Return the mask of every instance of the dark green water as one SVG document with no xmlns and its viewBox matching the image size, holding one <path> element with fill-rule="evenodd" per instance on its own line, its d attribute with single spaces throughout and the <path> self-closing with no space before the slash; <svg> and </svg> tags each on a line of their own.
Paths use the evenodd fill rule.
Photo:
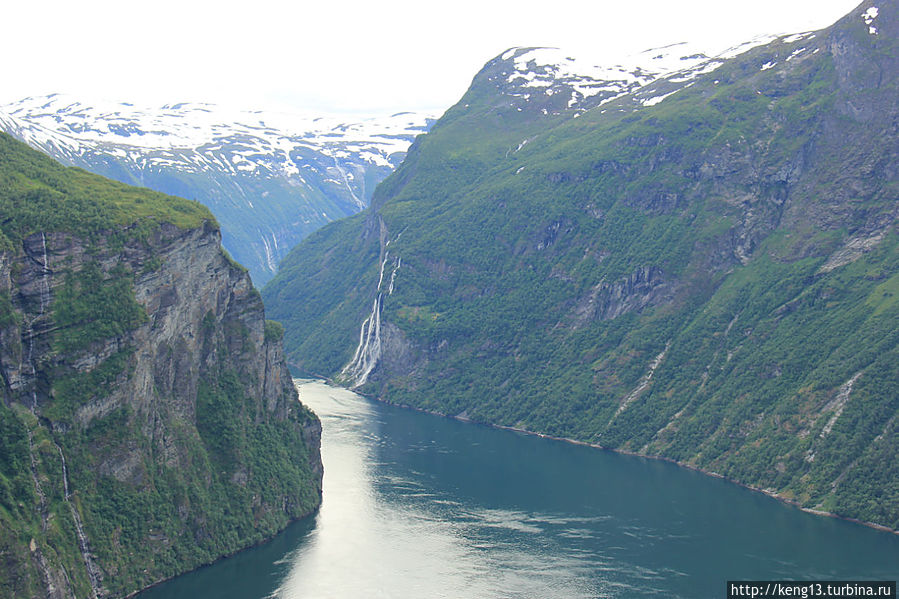
<svg viewBox="0 0 899 599">
<path fill-rule="evenodd" d="M 273 541 L 146 591 L 139 599 L 467 598 L 476 599 L 631 597 L 725 598 L 725 581 L 769 579 L 894 580 L 899 576 L 899 536 L 842 521 L 814 516 L 738 486 L 668 464 L 470 424 L 386 406 L 316 382 L 301 384 L 301 397 L 323 420 L 324 502 L 318 514 L 294 525 Z"/>
</svg>

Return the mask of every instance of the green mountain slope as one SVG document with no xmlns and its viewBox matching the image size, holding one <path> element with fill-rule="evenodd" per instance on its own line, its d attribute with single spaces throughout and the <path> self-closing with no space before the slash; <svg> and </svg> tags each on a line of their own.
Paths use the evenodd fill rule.
<svg viewBox="0 0 899 599">
<path fill-rule="evenodd" d="M 503 90 L 514 58 L 509 52 L 486 65 L 463 98 L 412 148 L 404 164 L 377 189 L 370 211 L 320 230 L 283 261 L 280 273 L 262 292 L 271 313 L 285 324 L 288 359 L 304 371 L 329 374 L 383 400 L 674 460 L 754 486 L 810 507 L 899 529 L 899 370 L 897 197 L 899 5 L 893 1 L 863 4 L 832 27 L 813 36 L 792 36 L 752 50 L 685 84 L 675 76 L 587 110 L 566 107 L 567 94 L 536 95 L 525 103 Z"/>
<path fill-rule="evenodd" d="M 218 227 L 207 209 L 198 203 L 116 183 L 78 169 L 66 168 L 5 134 L 0 137 L 0 597 L 121 597 L 267 538 L 320 503 L 319 420 L 299 402 L 283 359 L 279 326 L 265 321 L 261 300 L 246 271 L 222 252 Z"/>
</svg>

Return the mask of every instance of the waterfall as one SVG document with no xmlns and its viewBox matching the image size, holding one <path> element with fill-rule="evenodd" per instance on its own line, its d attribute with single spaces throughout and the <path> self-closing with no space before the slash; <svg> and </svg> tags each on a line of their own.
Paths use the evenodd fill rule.
<svg viewBox="0 0 899 599">
<path fill-rule="evenodd" d="M 360 332 L 360 340 L 352 361 L 342 370 L 341 375 L 350 380 L 352 389 L 357 388 L 365 383 L 380 357 L 381 344 L 380 333 L 380 312 L 383 295 L 379 293 L 373 304 L 371 314 L 363 323 Z"/>
<path fill-rule="evenodd" d="M 50 277 L 52 273 L 49 266 L 45 233 L 41 232 L 42 254 L 42 262 L 40 262 L 39 311 L 34 317 L 26 320 L 25 334 L 28 338 L 27 364 L 30 368 L 32 377 L 31 403 L 30 410 L 37 417 L 38 400 L 37 393 L 37 372 L 34 353 L 35 325 L 44 319 L 51 300 Z M 75 527 L 81 554 L 85 564 L 93 599 L 97 599 L 100 582 L 100 576 L 91 556 L 87 539 L 79 513 L 70 499 L 71 497 L 66 460 L 61 447 L 53 441 L 61 460 L 61 470 L 63 485 L 63 500 L 69 507 Z M 47 498 L 43 491 L 38 474 L 38 462 L 34 450 L 33 431 L 28 430 L 29 449 L 33 482 L 39 499 L 42 521 L 42 529 L 46 531 L 49 519 Z M 41 426 L 39 421 L 37 427 Z"/>
<path fill-rule="evenodd" d="M 825 406 L 824 411 L 834 410 L 833 414 L 824 427 L 819 435 L 820 439 L 826 437 L 832 430 L 837 421 L 841 416 L 850 397 L 854 384 L 861 375 L 861 371 L 854 375 L 839 388 L 836 398 Z"/>
<path fill-rule="evenodd" d="M 49 285 L 46 279 L 48 272 L 47 263 L 46 240 L 42 231 L 43 262 L 41 266 L 42 279 L 40 290 L 40 306 L 38 315 L 30 319 L 26 319 L 26 324 L 24 332 L 28 339 L 28 351 L 25 363 L 20 362 L 19 371 L 23 373 L 25 364 L 30 367 L 32 379 L 31 404 L 30 409 L 32 414 L 36 416 L 37 402 L 36 386 L 37 382 L 37 373 L 34 361 L 34 324 L 44 315 L 49 297 Z M 39 505 L 41 520 L 41 531 L 46 532 L 48 528 L 49 518 L 47 499 L 39 479 L 38 470 L 38 461 L 35 455 L 33 431 L 29 425 L 27 433 L 32 482 L 39 500 Z M 45 581 L 48 585 L 51 578 L 46 562 L 42 558 L 39 562 Z"/>
<path fill-rule="evenodd" d="M 400 258 L 398 257 L 396 262 L 395 267 L 392 272 L 388 288 L 388 296 L 392 294 L 394 290 L 394 286 L 396 275 L 402 263 Z"/>
<path fill-rule="evenodd" d="M 37 373 L 36 366 L 34 362 L 34 354 L 35 324 L 44 317 L 50 298 L 50 293 L 49 276 L 51 271 L 48 267 L 48 260 L 45 234 L 41 231 L 42 251 L 42 255 L 43 261 L 40 265 L 41 278 L 39 288 L 39 311 L 37 315 L 27 321 L 25 332 L 28 338 L 28 351 L 26 361 L 27 365 L 31 368 L 31 375 L 33 376 L 31 397 L 32 401 L 30 411 L 35 414 L 37 403 L 36 387 L 37 383 Z"/>
<path fill-rule="evenodd" d="M 69 506 L 79 542 L 79 548 L 84 562 L 91 587 L 92 597 L 97 599 L 100 582 L 100 576 L 92 559 L 87 539 L 83 529 L 83 525 L 79 514 L 73 503 L 70 500 L 70 496 L 67 468 L 65 457 L 61 448 L 58 444 L 54 442 L 56 448 L 61 459 L 63 480 L 64 500 Z"/>
<path fill-rule="evenodd" d="M 363 322 L 360 328 L 359 342 L 352 359 L 341 371 L 340 378 L 350 383 L 350 388 L 355 389 L 365 384 L 381 356 L 381 312 L 384 295 L 382 288 L 384 281 L 385 270 L 390 262 L 390 251 L 385 251 L 380 266 L 375 298 L 369 315 Z M 394 290 L 396 274 L 402 264 L 401 260 L 398 256 L 392 263 L 387 292 L 388 297 Z"/>
<path fill-rule="evenodd" d="M 41 276 L 40 299 L 40 305 L 39 318 L 44 315 L 49 300 L 50 290 L 48 278 L 50 271 L 48 263 L 46 240 L 45 234 L 41 231 L 42 249 L 42 255 L 43 261 L 41 264 Z"/>
<path fill-rule="evenodd" d="M 365 202 L 357 196 L 352 187 L 347 173 L 340 165 L 336 156 L 337 155 L 331 155 L 334 165 L 334 166 L 341 176 L 345 186 L 359 210 L 364 210 L 366 207 Z"/>
<path fill-rule="evenodd" d="M 830 417 L 817 437 L 822 440 L 830 434 L 834 426 L 842 414 L 849 400 L 854 385 L 863 372 L 863 370 L 856 373 L 838 389 L 836 396 L 823 407 L 816 419 L 816 423 L 824 414 L 831 413 Z M 805 457 L 806 462 L 811 463 L 815 461 L 818 444 L 814 439 L 812 445 L 806 452 Z M 806 429 L 800 432 L 800 438 L 809 435 L 810 429 Z"/>
<path fill-rule="evenodd" d="M 34 488 L 39 500 L 39 505 L 41 521 L 41 531 L 45 533 L 48 529 L 49 517 L 46 498 L 38 477 L 38 467 L 34 452 L 33 432 L 29 426 L 27 433 L 30 460 L 31 464 L 31 472 Z M 38 564 L 41 570 L 44 582 L 48 589 L 50 588 L 51 574 L 47 563 L 42 553 L 38 551 Z M 67 581 L 69 581 L 67 572 L 63 569 Z"/>
<path fill-rule="evenodd" d="M 35 489 L 39 499 L 42 521 L 42 530 L 46 531 L 48 521 L 46 509 L 46 498 L 40 483 L 37 472 L 38 470 L 37 461 L 34 454 L 33 441 L 33 434 L 29 426 L 28 435 L 29 450 L 31 465 L 32 477 Z"/>
<path fill-rule="evenodd" d="M 670 339 L 661 353 L 659 354 L 650 362 L 648 370 L 640 380 L 636 388 L 634 388 L 619 406 L 615 413 L 610 420 L 609 424 L 635 400 L 648 388 L 655 372 L 663 361 L 671 345 Z"/>
</svg>

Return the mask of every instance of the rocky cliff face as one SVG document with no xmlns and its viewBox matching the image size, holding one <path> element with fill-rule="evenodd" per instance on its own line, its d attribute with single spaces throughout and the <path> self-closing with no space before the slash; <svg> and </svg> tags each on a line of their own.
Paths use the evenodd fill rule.
<svg viewBox="0 0 899 599">
<path fill-rule="evenodd" d="M 56 228 L 30 233 L 0 252 L 0 362 L 2 405 L 0 493 L 5 510 L 0 529 L 0 590 L 17 597 L 119 597 L 264 539 L 319 505 L 321 488 L 320 423 L 300 402 L 283 358 L 280 326 L 265 320 L 262 302 L 247 273 L 221 250 L 219 228 L 209 219 L 196 226 L 186 227 L 166 223 L 128 226 L 86 236 Z"/>
</svg>

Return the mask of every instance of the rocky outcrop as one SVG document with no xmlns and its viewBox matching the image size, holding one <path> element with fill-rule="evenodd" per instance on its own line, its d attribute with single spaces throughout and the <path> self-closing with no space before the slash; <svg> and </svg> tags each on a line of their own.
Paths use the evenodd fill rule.
<svg viewBox="0 0 899 599">
<path fill-rule="evenodd" d="M 636 311 L 671 300 L 676 286 L 666 279 L 663 272 L 658 267 L 641 267 L 627 277 L 612 283 L 603 281 L 594 286 L 588 295 L 580 300 L 575 308 L 575 326 L 580 326 L 592 320 L 608 320 L 616 318 L 629 312 Z"/>
<path fill-rule="evenodd" d="M 218 226 L 207 220 L 197 229 L 162 224 L 149 231 L 108 231 L 91 240 L 61 231 L 32 233 L 13 251 L 0 252 L 0 298 L 7 298 L 6 311 L 0 315 L 0 372 L 4 407 L 26 431 L 31 455 L 34 504 L 23 530 L 41 530 L 15 564 L 0 572 L 0 584 L 15 591 L 14 596 L 89 597 L 121 596 L 264 539 L 319 505 L 321 489 L 320 422 L 299 400 L 284 360 L 280 337 L 267 330 L 262 302 L 246 271 L 223 253 Z"/>
</svg>

